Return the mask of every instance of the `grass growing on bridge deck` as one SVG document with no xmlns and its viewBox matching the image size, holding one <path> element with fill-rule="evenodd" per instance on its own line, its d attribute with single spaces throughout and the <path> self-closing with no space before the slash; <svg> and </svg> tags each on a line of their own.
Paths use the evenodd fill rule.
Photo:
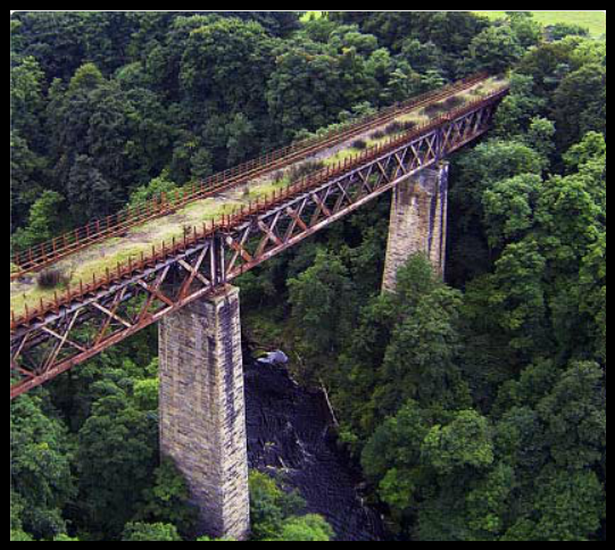
<svg viewBox="0 0 615 550">
<path fill-rule="evenodd" d="M 128 230 L 124 236 L 112 238 L 75 253 L 57 262 L 53 267 L 66 275 L 70 285 L 78 285 L 80 280 L 90 283 L 93 275 L 103 276 L 107 269 L 114 270 L 119 262 L 126 264 L 130 259 L 138 260 L 141 254 L 149 255 L 154 244 L 158 249 L 164 240 L 169 245 L 174 238 L 178 240 L 183 238 L 185 228 L 194 226 L 201 228 L 202 224 L 216 220 L 238 208 L 258 199 L 262 199 L 283 188 L 290 182 L 293 169 L 307 162 L 319 161 L 327 165 L 339 162 L 361 151 L 352 145 L 360 138 L 370 147 L 399 134 L 401 130 L 381 137 L 373 137 L 374 132 L 384 130 L 391 122 L 379 128 L 372 128 L 363 135 L 354 137 L 329 149 L 321 151 L 282 170 L 274 171 L 248 183 L 187 205 L 171 214 L 150 221 Z M 39 289 L 36 274 L 30 274 L 10 284 L 10 306 L 17 316 L 25 314 L 25 306 L 37 308 L 42 298 L 46 302 L 54 299 L 54 289 Z M 486 95 L 502 85 L 502 81 L 492 78 L 455 95 L 465 102 Z M 418 125 L 430 119 L 429 113 L 420 108 L 397 118 L 395 122 L 402 123 L 414 122 Z M 56 291 L 60 294 L 65 289 L 58 287 Z"/>
</svg>

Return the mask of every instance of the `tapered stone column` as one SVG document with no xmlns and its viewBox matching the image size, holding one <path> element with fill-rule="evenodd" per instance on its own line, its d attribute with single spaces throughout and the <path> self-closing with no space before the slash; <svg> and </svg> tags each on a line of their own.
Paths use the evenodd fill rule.
<svg viewBox="0 0 615 550">
<path fill-rule="evenodd" d="M 192 502 L 199 510 L 199 534 L 244 540 L 248 537 L 250 528 L 247 445 L 240 318 L 239 289 L 228 286 L 225 291 L 213 297 L 192 303 L 178 312 L 163 318 L 159 325 L 161 451 L 164 456 L 172 458 L 188 481 Z"/>
<path fill-rule="evenodd" d="M 394 291 L 396 287 L 398 269 L 404 265 L 412 254 L 423 253 L 429 258 L 435 270 L 443 277 L 445 266 L 446 234 L 447 230 L 448 178 L 449 162 L 441 162 L 434 168 L 423 169 L 414 176 L 399 184 L 393 191 L 389 233 L 383 282 L 383 290 Z"/>
</svg>

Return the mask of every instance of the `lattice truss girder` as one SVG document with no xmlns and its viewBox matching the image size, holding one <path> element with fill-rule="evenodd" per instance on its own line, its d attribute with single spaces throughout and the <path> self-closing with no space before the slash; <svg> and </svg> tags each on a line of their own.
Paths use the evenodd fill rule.
<svg viewBox="0 0 615 550">
<path fill-rule="evenodd" d="M 218 237 L 213 237 L 179 255 L 141 273 L 134 277 L 115 284 L 81 303 L 75 303 L 26 328 L 17 329 L 11 337 L 11 370 L 12 376 L 11 397 L 16 396 L 51 379 L 144 328 L 156 322 L 169 313 L 182 307 L 188 302 L 211 292 L 220 276 L 217 270 L 222 256 Z"/>
<path fill-rule="evenodd" d="M 130 278 L 114 284 L 82 302 L 76 302 L 28 326 L 20 327 L 11 334 L 11 394 L 12 398 L 53 378 L 189 303 L 212 292 L 243 273 L 299 242 L 389 190 L 404 179 L 436 163 L 445 156 L 476 138 L 488 129 L 495 105 L 488 104 L 483 107 L 447 122 L 438 128 L 313 189 L 303 192 L 231 229 L 221 230 L 197 245 Z"/>
</svg>

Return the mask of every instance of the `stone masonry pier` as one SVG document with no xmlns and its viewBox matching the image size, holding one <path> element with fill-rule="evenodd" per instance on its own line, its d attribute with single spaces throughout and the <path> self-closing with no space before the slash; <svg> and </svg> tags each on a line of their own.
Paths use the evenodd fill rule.
<svg viewBox="0 0 615 550">
<path fill-rule="evenodd" d="M 249 536 L 250 518 L 246 425 L 240 319 L 239 289 L 228 286 L 223 292 L 213 297 L 196 301 L 177 312 L 163 318 L 159 325 L 160 341 L 160 422 L 162 455 L 173 459 L 189 484 L 192 502 L 199 509 L 199 534 L 245 540 Z"/>
<path fill-rule="evenodd" d="M 396 287 L 398 269 L 403 266 L 412 254 L 423 253 L 429 258 L 435 270 L 443 276 L 445 267 L 446 234 L 447 226 L 448 178 L 449 162 L 440 162 L 436 167 L 423 169 L 414 176 L 400 183 L 393 191 L 389 233 L 383 282 L 383 290 L 394 291 Z"/>
</svg>

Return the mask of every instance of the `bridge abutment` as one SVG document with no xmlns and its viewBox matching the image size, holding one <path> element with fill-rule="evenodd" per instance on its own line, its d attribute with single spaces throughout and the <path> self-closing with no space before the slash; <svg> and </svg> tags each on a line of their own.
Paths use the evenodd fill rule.
<svg viewBox="0 0 615 550">
<path fill-rule="evenodd" d="M 188 481 L 192 502 L 199 510 L 199 534 L 245 540 L 250 532 L 250 514 L 245 403 L 241 336 L 239 290 L 228 286 L 222 293 L 192 303 L 177 312 L 163 318 L 159 323 L 161 453 L 173 459 Z"/>
<path fill-rule="evenodd" d="M 383 291 L 395 291 L 398 271 L 413 253 L 423 253 L 429 258 L 435 270 L 442 276 L 444 276 L 446 243 L 448 195 L 448 179 L 449 163 L 444 161 L 433 168 L 426 168 L 396 186 L 393 191 L 388 243 L 383 281 Z"/>
</svg>

